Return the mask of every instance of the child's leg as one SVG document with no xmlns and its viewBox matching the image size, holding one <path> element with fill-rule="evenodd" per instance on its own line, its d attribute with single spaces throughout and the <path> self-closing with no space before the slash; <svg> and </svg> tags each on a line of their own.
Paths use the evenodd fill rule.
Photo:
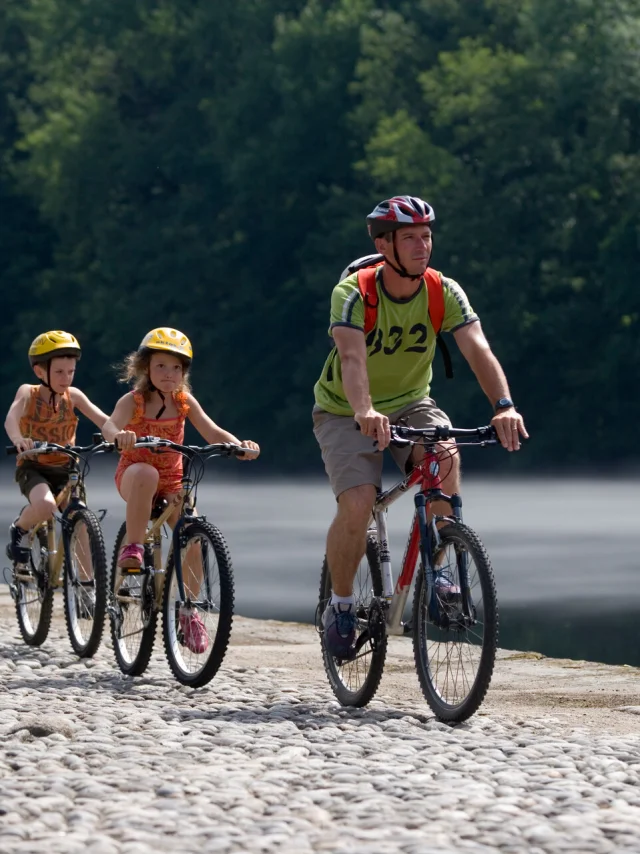
<svg viewBox="0 0 640 854">
<path fill-rule="evenodd" d="M 194 543 L 189 546 L 184 556 L 182 567 L 183 582 L 186 596 L 193 600 L 197 599 L 203 582 L 204 570 L 202 559 L 201 549 L 199 545 Z M 167 521 L 172 530 L 180 517 L 181 509 L 178 505 Z M 172 495 L 163 495 L 169 501 L 177 497 Z M 194 507 L 194 514 L 197 515 L 197 511 Z"/>
<path fill-rule="evenodd" d="M 50 487 L 47 483 L 40 483 L 34 485 L 28 496 L 29 504 L 24 509 L 15 523 L 18 527 L 24 530 L 28 530 L 40 522 L 46 522 L 52 517 L 56 510 L 56 502 Z"/>
<path fill-rule="evenodd" d="M 21 472 L 21 490 L 29 502 L 20 515 L 9 528 L 10 541 L 6 549 L 6 553 L 9 559 L 21 564 L 25 564 L 29 561 L 30 549 L 27 542 L 24 538 L 29 529 L 41 522 L 45 522 L 54 514 L 56 507 L 55 500 L 50 487 L 45 478 L 36 473 L 26 473 L 29 477 L 23 481 Z"/>
<path fill-rule="evenodd" d="M 158 487 L 159 473 L 154 467 L 146 463 L 134 463 L 125 470 L 120 483 L 120 494 L 127 503 L 126 514 L 126 543 L 144 544 L 147 527 L 151 514 L 153 499 Z"/>
<path fill-rule="evenodd" d="M 202 588 L 204 577 L 204 570 L 201 547 L 199 543 L 191 543 L 183 556 L 182 568 L 183 583 L 186 597 L 192 601 L 196 601 L 202 597 Z M 210 639 L 208 630 L 197 609 L 191 608 L 181 608 L 179 618 L 180 627 L 184 636 L 184 642 L 188 649 L 197 654 L 203 654 L 209 647 Z M 181 505 L 179 504 L 169 518 L 168 523 L 173 529 L 180 516 Z M 177 496 L 171 495 L 163 496 L 169 500 Z M 193 512 L 197 514 L 195 507 Z"/>
</svg>

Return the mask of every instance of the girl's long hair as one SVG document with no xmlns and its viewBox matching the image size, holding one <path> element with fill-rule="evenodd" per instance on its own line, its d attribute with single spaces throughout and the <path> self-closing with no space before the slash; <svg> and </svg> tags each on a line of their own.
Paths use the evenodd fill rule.
<svg viewBox="0 0 640 854">
<path fill-rule="evenodd" d="M 133 391 L 141 392 L 147 401 L 154 389 L 150 381 L 149 370 L 151 356 L 156 350 L 146 348 L 134 351 L 127 355 L 123 361 L 118 367 L 119 375 L 119 381 L 131 385 Z M 191 389 L 189 378 L 189 366 L 181 359 L 183 366 L 183 377 L 177 392 L 189 393 Z"/>
</svg>

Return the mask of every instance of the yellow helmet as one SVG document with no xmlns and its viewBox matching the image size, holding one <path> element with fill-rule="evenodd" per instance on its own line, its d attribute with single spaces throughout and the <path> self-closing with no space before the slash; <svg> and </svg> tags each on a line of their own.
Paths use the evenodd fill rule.
<svg viewBox="0 0 640 854">
<path fill-rule="evenodd" d="M 72 356 L 78 359 L 81 357 L 81 348 L 76 338 L 72 334 L 58 330 L 45 332 L 36 337 L 29 348 L 28 354 L 30 363 L 32 366 L 38 363 L 44 363 L 55 357 L 64 356 Z"/>
<path fill-rule="evenodd" d="M 191 362 L 193 358 L 193 353 L 191 344 L 188 338 L 181 331 L 171 328 L 156 328 L 148 333 L 143 339 L 138 350 L 151 350 L 168 352 L 180 356 L 187 364 Z"/>
</svg>

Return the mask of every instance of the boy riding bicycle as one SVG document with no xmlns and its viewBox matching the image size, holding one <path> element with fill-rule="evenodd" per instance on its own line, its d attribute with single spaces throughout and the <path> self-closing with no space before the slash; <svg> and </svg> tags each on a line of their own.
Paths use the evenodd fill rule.
<svg viewBox="0 0 640 854">
<path fill-rule="evenodd" d="M 363 295 L 362 271 L 346 276 L 334 289 L 331 302 L 331 323 L 329 331 L 335 343 L 315 388 L 314 431 L 339 508 L 327 536 L 327 557 L 332 583 L 332 597 L 322 617 L 326 647 L 334 657 L 349 658 L 356 637 L 356 616 L 354 612 L 353 581 L 365 550 L 367 526 L 382 476 L 382 457 L 373 445 L 374 439 L 380 451 L 390 445 L 389 424 L 399 423 L 418 428 L 451 423 L 429 394 L 437 335 L 429 304 L 437 297 L 444 303 L 440 329 L 451 333 L 495 410 L 492 422 L 501 443 L 509 452 L 520 448 L 519 436 L 527 436 L 524 423 L 511 401 L 507 380 L 482 331 L 479 320 L 460 285 L 428 268 L 432 250 L 431 225 L 436 218 L 430 205 L 416 197 L 400 196 L 381 202 L 367 218 L 369 232 L 382 262 L 369 277 L 373 291 L 373 300 L 367 289 Z M 459 458 L 450 448 L 440 447 L 450 452 L 450 469 L 442 472 L 442 490 L 447 494 L 459 493 Z M 402 469 L 415 463 L 423 451 L 391 448 L 392 456 Z M 451 510 L 445 502 L 433 502 L 433 513 L 447 515 Z M 375 325 L 365 335 L 366 317 L 374 307 Z"/>
<path fill-rule="evenodd" d="M 57 330 L 47 332 L 35 338 L 28 351 L 29 361 L 40 383 L 36 385 L 20 385 L 5 421 L 5 428 L 11 442 L 22 452 L 32 449 L 35 441 L 50 441 L 61 445 L 74 444 L 78 419 L 74 412 L 76 408 L 101 430 L 108 416 L 92 403 L 83 392 L 72 386 L 77 363 L 81 356 L 81 349 L 76 337 L 66 332 Z M 62 454 L 53 454 L 18 460 L 15 478 L 22 493 L 29 503 L 10 527 L 10 541 L 6 549 L 7 558 L 18 564 L 28 563 L 30 551 L 23 543 L 23 538 L 37 523 L 49 521 L 57 509 L 55 496 L 67 485 L 70 471 L 70 458 Z"/>
</svg>

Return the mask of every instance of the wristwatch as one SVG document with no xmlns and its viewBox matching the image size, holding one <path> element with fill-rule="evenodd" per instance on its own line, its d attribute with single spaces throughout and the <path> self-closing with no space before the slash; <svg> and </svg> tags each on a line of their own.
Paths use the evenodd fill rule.
<svg viewBox="0 0 640 854">
<path fill-rule="evenodd" d="M 513 401 L 509 398 L 503 397 L 496 402 L 494 406 L 494 411 L 497 412 L 501 410 L 511 408 L 515 408 Z"/>
</svg>

